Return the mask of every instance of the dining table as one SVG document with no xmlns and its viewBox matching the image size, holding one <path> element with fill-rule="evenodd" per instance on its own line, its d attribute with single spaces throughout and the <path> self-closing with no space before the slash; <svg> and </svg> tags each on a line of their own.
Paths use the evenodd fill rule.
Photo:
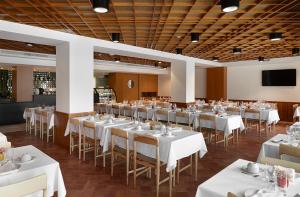
<svg viewBox="0 0 300 197">
<path fill-rule="evenodd" d="M 64 136 L 68 136 L 70 132 L 71 131 L 79 133 L 79 140 L 81 143 L 81 136 L 83 129 L 83 122 L 86 121 L 95 123 L 96 127 L 96 138 L 100 140 L 100 144 L 103 148 L 103 152 L 107 152 L 109 148 L 110 135 L 107 133 L 112 127 L 121 126 L 123 126 L 132 123 L 132 121 L 124 119 L 125 118 L 115 118 L 110 122 L 106 119 L 96 119 L 92 116 L 84 116 L 80 117 L 75 117 L 73 118 L 79 120 L 80 124 L 79 128 L 76 127 L 76 125 L 71 124 L 70 119 L 68 122 L 65 131 Z M 87 137 L 92 138 L 94 138 L 93 130 L 87 129 L 87 134 L 86 132 Z"/>
<path fill-rule="evenodd" d="M 298 117 L 299 119 L 300 115 L 300 106 L 299 106 L 295 109 L 294 113 L 293 118 L 297 118 Z"/>
<path fill-rule="evenodd" d="M 17 163 L 20 167 L 15 170 L 11 171 L 11 173 L 8 172 L 4 174 L 0 166 L 0 171 L 3 173 L 0 173 L 0 187 L 5 186 L 16 183 L 21 182 L 40 175 L 45 174 L 47 175 L 47 184 L 48 194 L 45 196 L 53 196 L 56 191 L 58 197 L 63 197 L 67 194 L 62 174 L 59 163 L 55 160 L 35 147 L 31 145 L 26 145 L 28 146 L 24 146 L 12 148 L 12 162 Z M 25 162 L 20 162 L 18 158 L 19 158 L 24 154 L 31 154 L 32 160 Z M 28 196 L 31 197 L 38 197 L 42 196 L 42 192 L 36 192 Z"/>
<path fill-rule="evenodd" d="M 260 169 L 259 173 L 254 175 L 249 173 L 246 173 L 243 169 L 247 166 L 250 161 L 239 159 L 234 162 L 206 181 L 200 184 L 197 189 L 195 197 L 227 197 L 227 193 L 231 192 L 235 194 L 239 197 L 243 197 L 252 192 L 258 195 L 253 195 L 253 197 L 284 197 L 283 193 L 278 189 L 274 190 L 270 189 L 273 183 L 265 180 L 264 175 L 262 171 L 268 167 L 268 166 L 262 164 L 258 164 Z M 300 175 L 296 173 L 296 178 L 293 183 L 290 183 L 286 191 L 288 197 L 294 197 L 300 193 Z"/>
<path fill-rule="evenodd" d="M 179 127 L 170 128 L 171 135 L 165 135 L 161 130 L 157 129 L 150 129 L 148 125 L 144 124 L 140 130 L 138 128 L 135 124 L 131 124 L 124 127 L 124 126 L 118 127 L 127 131 L 129 135 L 129 147 L 132 151 L 133 149 L 134 140 L 133 142 L 134 135 L 143 135 L 158 138 L 159 142 L 159 147 L 160 159 L 166 166 L 166 171 L 168 172 L 175 169 L 177 165 L 177 161 L 183 158 L 187 157 L 196 153 L 198 158 L 202 158 L 207 152 L 207 149 L 203 135 L 201 132 L 198 132 L 185 130 Z M 149 157 L 154 158 L 156 157 L 155 147 L 148 145 L 139 143 L 137 147 L 138 152 Z M 120 147 L 125 148 L 125 140 L 120 138 L 114 138 L 116 139 L 114 143 Z"/>
<path fill-rule="evenodd" d="M 47 124 L 49 129 L 52 129 L 54 126 L 54 107 L 52 106 L 48 106 L 44 107 L 39 107 L 29 108 L 28 107 L 29 111 L 24 110 L 23 117 L 26 120 L 28 117 L 30 120 L 31 125 L 33 125 L 35 124 L 35 120 L 39 118 L 39 117 L 36 113 L 35 114 L 36 110 L 42 111 L 46 111 L 49 115 L 48 114 Z"/>
</svg>

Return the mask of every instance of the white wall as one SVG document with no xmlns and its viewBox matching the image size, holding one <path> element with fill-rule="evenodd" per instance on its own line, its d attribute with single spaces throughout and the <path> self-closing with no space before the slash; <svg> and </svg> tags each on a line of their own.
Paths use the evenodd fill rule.
<svg viewBox="0 0 300 197">
<path fill-rule="evenodd" d="M 195 67 L 195 97 L 198 98 L 206 98 L 206 68 Z M 158 96 L 171 96 L 171 80 L 170 69 L 168 75 L 158 75 Z"/>
<path fill-rule="evenodd" d="M 260 99 L 265 100 L 276 101 L 299 102 L 300 98 L 300 57 L 289 57 L 285 58 L 277 58 L 263 63 L 256 61 L 243 61 L 237 62 L 227 63 L 227 86 L 228 84 L 227 93 L 229 99 L 256 100 Z M 269 87 L 261 85 L 261 76 L 262 70 L 271 70 L 274 69 L 297 69 L 297 86 L 291 87 Z"/>
<path fill-rule="evenodd" d="M 206 98 L 206 68 L 204 68 L 196 67 L 195 72 L 195 97 L 198 98 Z"/>
<path fill-rule="evenodd" d="M 168 68 L 168 74 L 166 75 L 158 75 L 158 96 L 171 96 L 171 75 L 170 68 Z"/>
</svg>

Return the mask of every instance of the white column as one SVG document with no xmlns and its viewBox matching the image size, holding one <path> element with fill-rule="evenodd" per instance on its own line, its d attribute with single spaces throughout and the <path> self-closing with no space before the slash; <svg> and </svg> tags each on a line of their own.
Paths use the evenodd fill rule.
<svg viewBox="0 0 300 197">
<path fill-rule="evenodd" d="M 171 63 L 171 101 L 174 102 L 187 103 L 194 102 L 195 100 L 195 63 L 190 61 L 177 61 Z"/>
<path fill-rule="evenodd" d="M 67 114 L 93 111 L 93 89 L 94 85 L 93 70 L 93 46 L 84 39 L 80 39 L 67 43 L 60 44 L 56 48 L 56 65 L 56 110 L 60 112 L 69 113 Z"/>
</svg>

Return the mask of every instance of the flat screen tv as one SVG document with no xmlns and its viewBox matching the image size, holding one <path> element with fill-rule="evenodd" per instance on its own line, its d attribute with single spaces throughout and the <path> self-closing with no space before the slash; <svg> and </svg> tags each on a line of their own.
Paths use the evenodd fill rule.
<svg viewBox="0 0 300 197">
<path fill-rule="evenodd" d="M 263 70 L 262 73 L 262 86 L 296 86 L 296 69 L 283 69 L 279 70 Z"/>
</svg>

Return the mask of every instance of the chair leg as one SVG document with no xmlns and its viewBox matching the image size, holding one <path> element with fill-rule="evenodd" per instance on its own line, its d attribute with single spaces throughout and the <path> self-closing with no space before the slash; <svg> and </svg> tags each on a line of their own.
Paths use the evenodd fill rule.
<svg viewBox="0 0 300 197">
<path fill-rule="evenodd" d="M 107 166 L 105 165 L 106 163 L 105 164 L 106 156 L 105 152 L 101 153 L 103 154 L 103 167 Z"/>
<path fill-rule="evenodd" d="M 52 142 L 54 145 L 55 137 L 55 127 L 53 125 L 52 132 Z"/>
<path fill-rule="evenodd" d="M 48 124 L 46 125 L 47 129 L 46 127 L 47 135 L 47 143 L 49 143 L 49 129 Z"/>
<path fill-rule="evenodd" d="M 197 181 L 198 177 L 198 152 L 196 152 L 195 155 L 195 181 Z"/>
<path fill-rule="evenodd" d="M 129 155 L 127 155 L 126 160 L 126 183 L 128 186 L 129 182 Z"/>
<path fill-rule="evenodd" d="M 180 168 L 180 160 L 177 161 L 177 166 L 176 170 L 177 174 L 176 179 L 177 184 L 179 184 L 179 180 Z"/>
<path fill-rule="evenodd" d="M 156 170 L 156 196 L 158 197 L 159 195 L 159 190 L 160 176 L 160 170 L 158 167 Z M 170 171 L 169 174 L 169 180 L 170 178 L 169 183 L 170 190 L 172 187 L 172 180 L 171 182 L 172 176 L 172 171 Z"/>
<path fill-rule="evenodd" d="M 69 144 L 70 143 L 69 151 L 70 155 L 72 154 L 72 150 L 73 144 L 72 135 L 70 132 L 69 136 L 70 134 L 69 142 L 70 140 Z"/>
<path fill-rule="evenodd" d="M 169 197 L 173 196 L 172 195 L 172 171 L 173 171 L 172 169 L 169 173 Z M 157 197 L 158 197 L 159 193 L 157 193 Z M 159 189 L 159 184 L 158 187 Z"/>
<path fill-rule="evenodd" d="M 85 156 L 86 152 L 85 149 L 86 149 L 85 136 L 83 138 L 83 161 L 85 161 Z"/>
<path fill-rule="evenodd" d="M 134 188 L 136 188 L 136 155 L 134 155 L 133 165 L 133 169 L 134 183 Z"/>
<path fill-rule="evenodd" d="M 94 164 L 96 167 L 97 157 L 97 148 L 96 137 L 94 140 Z"/>
<path fill-rule="evenodd" d="M 111 151 L 111 176 L 113 176 L 114 166 L 114 151 Z"/>
</svg>

